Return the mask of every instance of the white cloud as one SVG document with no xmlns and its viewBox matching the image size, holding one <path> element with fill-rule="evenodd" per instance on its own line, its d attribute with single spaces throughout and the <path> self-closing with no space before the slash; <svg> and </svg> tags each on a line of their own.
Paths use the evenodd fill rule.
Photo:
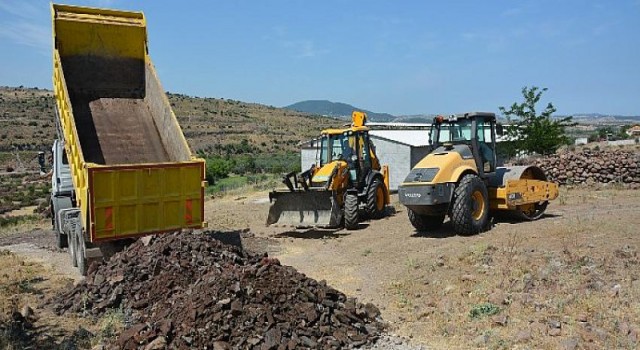
<svg viewBox="0 0 640 350">
<path fill-rule="evenodd" d="M 50 49 L 51 41 L 51 37 L 50 30 L 46 27 L 25 21 L 17 21 L 7 25 L 3 25 L 0 29 L 0 36 L 19 44 L 33 47 L 44 51 L 48 53 L 48 49 Z"/>
<path fill-rule="evenodd" d="M 330 52 L 330 50 L 318 48 L 312 40 L 304 39 L 296 40 L 290 39 L 287 28 L 282 26 L 277 26 L 272 28 L 273 32 L 273 35 L 269 35 L 262 37 L 266 40 L 276 42 L 278 46 L 284 48 L 293 58 L 310 58 L 325 54 Z"/>
<path fill-rule="evenodd" d="M 49 13 L 49 4 L 44 1 L 27 1 L 3 0 L 0 4 L 0 15 L 9 19 L 0 25 L 0 37 L 4 38 L 18 44 L 33 47 L 41 54 L 48 54 L 50 49 L 51 41 L 51 27 Z"/>
</svg>

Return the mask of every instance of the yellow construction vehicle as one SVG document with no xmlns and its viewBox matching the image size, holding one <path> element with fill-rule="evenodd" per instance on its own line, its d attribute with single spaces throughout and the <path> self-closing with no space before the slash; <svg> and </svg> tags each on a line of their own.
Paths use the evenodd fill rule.
<svg viewBox="0 0 640 350">
<path fill-rule="evenodd" d="M 365 113 L 353 111 L 351 127 L 343 129 L 326 129 L 321 132 L 319 165 L 313 165 L 310 169 L 299 174 L 293 172 L 284 176 L 283 181 L 287 189 L 275 190 L 269 194 L 271 205 L 266 225 L 277 223 L 299 227 L 321 227 L 334 228 L 342 225 L 349 230 L 357 228 L 362 216 L 361 212 L 370 218 L 376 219 L 385 216 L 386 206 L 390 203 L 389 192 L 389 172 L 387 166 L 381 166 L 373 144 L 369 137 L 369 128 L 365 126 L 367 117 Z"/>
<path fill-rule="evenodd" d="M 92 261 L 99 260 L 115 245 L 142 236 L 205 226 L 204 213 L 205 161 L 192 154 L 157 75 L 148 52 L 146 22 L 143 13 L 52 4 L 53 38 L 53 76 L 57 138 L 54 142 L 51 202 L 52 222 L 59 248 L 69 247 L 72 263 L 84 275 Z"/>
<path fill-rule="evenodd" d="M 490 213 L 497 211 L 511 211 L 526 220 L 535 220 L 541 217 L 546 209 L 548 202 L 558 197 L 558 185 L 547 180 L 542 168 L 530 166 L 496 167 L 496 132 L 501 133 L 502 126 L 496 127 L 495 114 L 474 112 L 447 117 L 439 116 L 434 119 L 429 137 L 433 150 L 414 167 L 400 186 L 398 192 L 400 202 L 408 208 L 408 215 L 413 227 L 422 232 L 440 227 L 446 215 L 450 218 L 453 228 L 457 233 L 465 235 L 475 234 L 485 230 L 488 225 Z"/>
</svg>

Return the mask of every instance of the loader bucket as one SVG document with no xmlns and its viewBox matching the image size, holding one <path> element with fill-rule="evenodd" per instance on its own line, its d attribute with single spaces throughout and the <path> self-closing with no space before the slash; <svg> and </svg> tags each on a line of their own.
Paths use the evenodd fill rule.
<svg viewBox="0 0 640 350">
<path fill-rule="evenodd" d="M 329 228 L 337 227 L 341 224 L 342 216 L 342 212 L 335 195 L 334 192 L 326 190 L 316 191 L 275 191 L 270 193 L 271 206 L 267 220 L 267 225 L 275 224 L 302 227 L 325 227 Z"/>
</svg>

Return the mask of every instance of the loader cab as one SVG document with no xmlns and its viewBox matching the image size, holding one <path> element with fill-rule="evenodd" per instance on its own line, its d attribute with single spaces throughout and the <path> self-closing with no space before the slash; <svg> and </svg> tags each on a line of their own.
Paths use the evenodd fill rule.
<svg viewBox="0 0 640 350">
<path fill-rule="evenodd" d="M 497 160 L 496 155 L 496 121 L 495 114 L 489 113 L 474 112 L 457 115 L 453 115 L 448 117 L 438 116 L 434 119 L 430 133 L 430 139 L 434 152 L 447 152 L 454 151 L 460 153 L 463 159 L 474 159 L 479 175 L 483 178 L 490 174 L 495 173 Z"/>
<path fill-rule="evenodd" d="M 353 127 L 355 128 L 340 130 L 328 130 L 323 133 L 320 145 L 320 168 L 335 161 L 342 161 L 346 163 L 348 168 L 350 181 L 358 187 L 365 182 L 366 177 L 372 169 L 380 170 L 380 166 L 368 134 L 368 128 L 364 127 Z"/>
</svg>

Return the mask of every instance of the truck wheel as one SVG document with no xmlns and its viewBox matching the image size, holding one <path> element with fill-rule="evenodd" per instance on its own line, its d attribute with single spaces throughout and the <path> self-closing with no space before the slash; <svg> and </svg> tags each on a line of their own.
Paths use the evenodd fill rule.
<svg viewBox="0 0 640 350">
<path fill-rule="evenodd" d="M 67 248 L 68 246 L 68 240 L 67 235 L 63 234 L 56 230 L 56 235 L 57 247 L 61 249 L 63 248 Z"/>
<path fill-rule="evenodd" d="M 379 219 L 385 216 L 385 200 L 386 192 L 385 187 L 380 180 L 381 179 L 375 178 L 370 185 L 367 190 L 367 214 L 370 218 L 375 219 Z"/>
<path fill-rule="evenodd" d="M 56 227 L 56 223 L 54 210 L 53 203 L 54 202 L 50 201 L 50 207 L 51 219 L 52 227 L 56 234 L 56 239 L 57 247 L 60 249 L 68 247 L 68 244 L 67 235 L 60 232 L 60 229 Z"/>
<path fill-rule="evenodd" d="M 69 245 L 68 248 L 71 258 L 71 260 L 73 267 L 77 267 L 77 251 L 76 244 L 77 244 L 75 235 L 71 231 L 68 236 L 67 235 Z"/>
<path fill-rule="evenodd" d="M 345 228 L 348 230 L 353 230 L 357 228 L 359 223 L 358 206 L 358 199 L 357 194 L 347 193 L 345 197 L 344 206 L 344 212 Z"/>
<path fill-rule="evenodd" d="M 416 213 L 412 210 L 408 208 L 408 216 L 411 223 L 417 231 L 427 231 L 436 229 L 440 227 L 443 223 L 445 216 L 443 215 L 421 215 Z"/>
<path fill-rule="evenodd" d="M 453 206 L 451 213 L 451 221 L 454 229 L 458 234 L 465 235 L 471 235 L 479 233 L 483 231 L 487 225 L 489 208 L 488 193 L 486 186 L 482 180 L 476 175 L 472 174 L 468 174 L 463 177 L 456 188 L 454 193 Z"/>
<path fill-rule="evenodd" d="M 76 242 L 75 246 L 76 248 L 76 252 L 77 266 L 79 271 L 82 276 L 86 276 L 87 272 L 87 267 L 88 269 L 85 248 L 85 244 L 84 239 L 82 234 L 76 236 Z"/>
</svg>

